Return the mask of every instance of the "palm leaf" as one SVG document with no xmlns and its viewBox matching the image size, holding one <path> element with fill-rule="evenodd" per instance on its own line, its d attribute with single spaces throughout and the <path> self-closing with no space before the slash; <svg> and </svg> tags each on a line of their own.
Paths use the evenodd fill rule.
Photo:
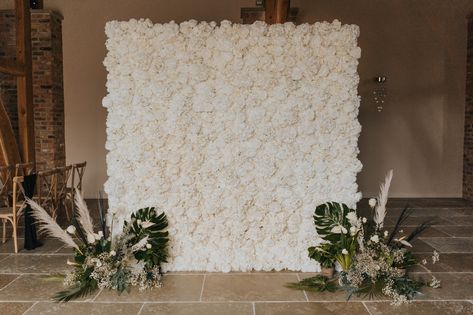
<svg viewBox="0 0 473 315">
<path fill-rule="evenodd" d="M 331 230 L 339 226 L 347 227 L 348 223 L 346 216 L 351 211 L 346 204 L 334 202 L 327 202 L 327 203 L 317 206 L 313 217 L 317 233 L 323 239 L 331 242 L 335 242 L 340 239 L 340 234 L 334 234 Z"/>
<path fill-rule="evenodd" d="M 323 291 L 334 292 L 339 289 L 335 281 L 336 280 L 331 280 L 327 277 L 322 275 L 318 275 L 316 276 L 304 279 L 297 283 L 288 283 L 285 287 L 294 289 L 310 291 L 317 292 L 325 292 Z"/>
<path fill-rule="evenodd" d="M 67 302 L 71 300 L 75 299 L 89 295 L 97 289 L 97 288 L 90 285 L 83 285 L 81 284 L 56 293 L 53 298 L 56 302 Z"/>
</svg>

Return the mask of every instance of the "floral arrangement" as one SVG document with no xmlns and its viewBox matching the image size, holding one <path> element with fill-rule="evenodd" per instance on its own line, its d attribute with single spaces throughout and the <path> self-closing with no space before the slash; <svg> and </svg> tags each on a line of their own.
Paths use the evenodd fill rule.
<svg viewBox="0 0 473 315">
<path fill-rule="evenodd" d="M 150 20 L 126 20 L 106 23 L 107 53 L 104 64 L 108 72 L 107 83 L 108 95 L 102 100 L 107 112 L 107 165 L 109 177 L 105 185 L 111 208 L 116 209 L 119 220 L 127 218 L 137 203 L 153 204 L 163 209 L 173 209 L 168 214 L 173 236 L 173 245 L 166 269 L 173 271 L 203 270 L 208 271 L 292 270 L 317 271 L 317 266 L 304 253 L 316 236 L 312 223 L 313 207 L 330 197 L 354 206 L 360 197 L 355 177 L 362 167 L 358 157 L 358 138 L 361 128 L 357 118 L 359 105 L 357 67 L 361 52 L 357 42 L 360 28 L 337 21 L 295 25 L 291 23 L 269 25 L 259 21 L 249 25 L 234 24 L 228 21 L 214 22 L 185 21 L 153 24 Z"/>
<path fill-rule="evenodd" d="M 167 262 L 167 254 L 168 232 L 164 230 L 169 226 L 165 213 L 158 214 L 154 208 L 142 208 L 132 214 L 130 220 L 125 222 L 122 232 L 117 235 L 111 234 L 106 224 L 103 207 L 99 206 L 100 230 L 95 232 L 91 217 L 85 202 L 82 198 L 80 192 L 76 190 L 76 201 L 77 209 L 74 213 L 72 224 L 65 231 L 55 222 L 43 208 L 33 201 L 29 200 L 34 216 L 40 225 L 40 230 L 62 241 L 67 246 L 74 249 L 74 261 L 67 263 L 75 268 L 66 275 L 64 282 L 66 290 L 57 293 L 54 297 L 57 302 L 68 301 L 89 294 L 98 289 L 113 289 L 119 293 L 130 290 L 131 286 L 138 286 L 140 290 L 161 286 L 161 263 Z"/>
<path fill-rule="evenodd" d="M 393 299 L 393 304 L 398 305 L 412 299 L 419 291 L 422 286 L 427 285 L 436 288 L 440 287 L 440 281 L 434 277 L 428 283 L 410 278 L 407 272 L 409 268 L 418 263 L 409 249 L 413 246 L 410 242 L 428 227 L 428 222 L 422 223 L 409 234 L 404 234 L 401 228 L 402 223 L 408 218 L 411 212 L 407 206 L 403 209 L 393 229 L 389 231 L 384 228 L 384 222 L 387 210 L 388 193 L 393 174 L 392 169 L 387 175 L 385 181 L 381 186 L 380 193 L 377 199 L 370 199 L 371 217 L 359 217 L 357 212 L 344 204 L 333 202 L 329 202 L 318 206 L 315 211 L 314 220 L 317 233 L 323 240 L 321 244 L 309 248 L 309 257 L 319 262 L 322 268 L 333 268 L 338 265 L 340 272 L 337 277 L 333 278 L 324 274 L 309 278 L 297 283 L 290 284 L 289 287 L 317 291 L 335 291 L 338 285 L 348 293 L 348 299 L 354 294 L 366 296 L 370 298 L 377 296 L 386 296 Z M 432 258 L 432 263 L 436 263 L 439 259 L 438 253 L 434 251 Z M 423 265 L 428 262 L 423 260 Z"/>
</svg>

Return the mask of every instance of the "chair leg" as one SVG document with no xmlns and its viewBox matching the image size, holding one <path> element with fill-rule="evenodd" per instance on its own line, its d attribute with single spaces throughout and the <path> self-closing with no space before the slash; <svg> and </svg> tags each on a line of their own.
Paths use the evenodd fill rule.
<svg viewBox="0 0 473 315">
<path fill-rule="evenodd" d="M 3 227 L 2 243 L 5 243 L 6 241 L 6 220 L 4 219 L 2 219 Z"/>
<path fill-rule="evenodd" d="M 14 245 L 15 253 L 18 253 L 18 249 L 17 236 L 17 226 L 16 222 L 12 222 L 13 228 L 13 235 Z M 12 220 L 15 221 L 17 220 Z"/>
</svg>

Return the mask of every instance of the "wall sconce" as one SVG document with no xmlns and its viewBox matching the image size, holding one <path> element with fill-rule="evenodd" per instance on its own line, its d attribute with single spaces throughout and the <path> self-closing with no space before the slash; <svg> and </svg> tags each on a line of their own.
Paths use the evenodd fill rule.
<svg viewBox="0 0 473 315">
<path fill-rule="evenodd" d="M 374 78 L 375 83 L 375 87 L 372 92 L 373 100 L 377 106 L 378 113 L 382 111 L 386 101 L 387 95 L 386 80 L 387 80 L 386 76 L 378 76 Z"/>
</svg>

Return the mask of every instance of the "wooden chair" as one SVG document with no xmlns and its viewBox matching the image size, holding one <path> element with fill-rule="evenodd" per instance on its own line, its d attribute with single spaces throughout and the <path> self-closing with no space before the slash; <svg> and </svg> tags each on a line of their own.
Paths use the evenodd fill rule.
<svg viewBox="0 0 473 315">
<path fill-rule="evenodd" d="M 69 222 L 70 218 L 67 205 L 67 201 L 70 187 L 68 186 L 73 168 L 72 164 L 68 166 L 60 167 L 57 168 L 57 175 L 56 173 L 57 178 L 56 182 L 57 188 L 56 186 L 57 191 L 56 196 L 57 200 L 58 208 L 62 206 L 62 208 L 65 211 L 68 222 Z"/>
<path fill-rule="evenodd" d="M 84 162 L 78 163 L 73 164 L 72 176 L 70 190 L 69 194 L 73 210 L 75 207 L 75 189 L 77 189 L 82 192 L 83 177 L 85 172 L 85 170 L 87 163 L 85 160 Z"/>
<path fill-rule="evenodd" d="M 20 176 L 26 176 L 31 174 L 35 172 L 36 167 L 34 162 L 30 162 L 28 163 L 22 163 L 16 164 L 15 173 L 15 177 Z"/>
<path fill-rule="evenodd" d="M 2 242 L 5 243 L 6 239 L 6 223 L 7 221 L 11 223 L 13 228 L 13 232 L 12 235 L 14 243 L 14 247 L 15 253 L 18 253 L 17 230 L 18 219 L 17 216 L 18 211 L 23 207 L 25 201 L 24 196 L 24 191 L 22 186 L 23 176 L 13 177 L 12 181 L 13 185 L 12 190 L 12 206 L 6 206 L 0 208 L 0 218 L 3 224 L 3 229 Z"/>
<path fill-rule="evenodd" d="M 58 174 L 60 170 L 56 169 L 51 170 L 41 171 L 37 173 L 37 198 L 36 198 L 39 205 L 49 212 L 51 216 L 56 220 L 59 206 L 58 200 Z"/>
<path fill-rule="evenodd" d="M 15 166 L 12 165 L 8 166 L 4 166 L 0 167 L 0 207 L 7 207 L 11 204 L 12 184 L 13 177 L 14 171 L 14 167 Z"/>
</svg>

